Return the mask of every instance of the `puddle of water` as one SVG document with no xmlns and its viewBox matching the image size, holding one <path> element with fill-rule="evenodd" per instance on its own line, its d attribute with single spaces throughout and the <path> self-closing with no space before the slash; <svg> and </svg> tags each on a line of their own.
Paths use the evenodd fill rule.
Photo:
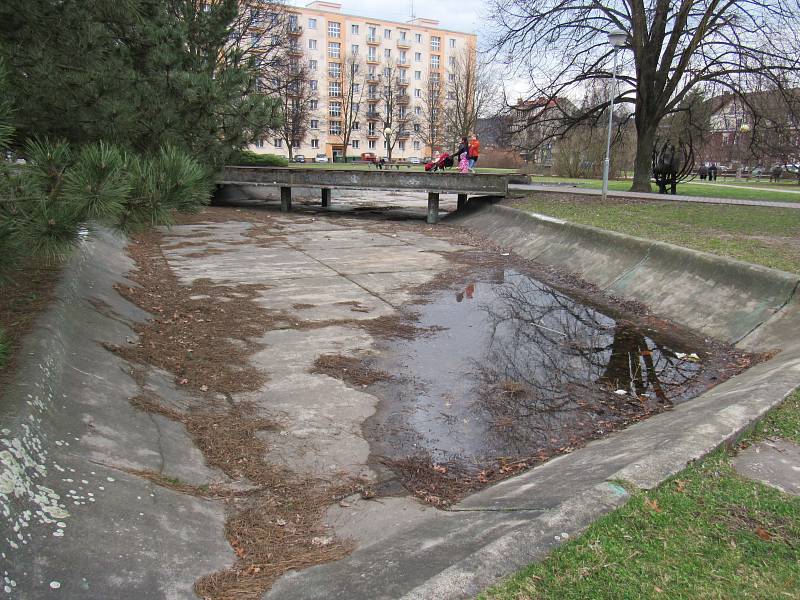
<svg viewBox="0 0 800 600">
<path fill-rule="evenodd" d="M 372 391 L 382 398 L 376 415 L 364 426 L 375 455 L 395 461 L 413 457 L 432 463 L 456 465 L 469 471 L 520 460 L 541 460 L 685 400 L 706 389 L 715 376 L 707 364 L 711 356 L 704 348 L 685 348 L 669 334 L 640 329 L 625 320 L 607 315 L 517 271 L 507 269 L 483 272 L 465 285 L 433 293 L 420 308 L 420 326 L 443 328 L 416 339 L 387 344 L 373 366 L 397 375 L 393 381 L 374 385 Z M 699 354 L 698 362 L 679 354 Z"/>
</svg>

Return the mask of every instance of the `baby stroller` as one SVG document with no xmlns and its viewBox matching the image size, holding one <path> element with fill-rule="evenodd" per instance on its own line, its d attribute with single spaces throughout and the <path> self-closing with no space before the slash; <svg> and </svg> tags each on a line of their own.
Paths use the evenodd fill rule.
<svg viewBox="0 0 800 600">
<path fill-rule="evenodd" d="M 444 169 L 453 167 L 454 163 L 453 157 L 448 153 L 444 151 L 437 159 L 430 162 L 426 163 L 424 168 L 426 172 L 433 172 Z"/>
</svg>

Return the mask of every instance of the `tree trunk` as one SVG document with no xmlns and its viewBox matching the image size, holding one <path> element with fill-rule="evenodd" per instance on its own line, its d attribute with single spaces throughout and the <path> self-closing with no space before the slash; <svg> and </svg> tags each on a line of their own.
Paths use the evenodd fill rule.
<svg viewBox="0 0 800 600">
<path fill-rule="evenodd" d="M 637 114 L 637 140 L 633 182 L 630 191 L 643 192 L 648 192 L 652 191 L 650 183 L 652 167 L 652 155 L 656 134 L 656 127 L 652 123 L 652 119 L 645 117 L 641 119 L 645 122 L 640 124 Z"/>
<path fill-rule="evenodd" d="M 292 144 L 291 142 L 287 142 L 288 158 L 289 162 L 291 162 L 293 158 L 293 149 Z"/>
</svg>

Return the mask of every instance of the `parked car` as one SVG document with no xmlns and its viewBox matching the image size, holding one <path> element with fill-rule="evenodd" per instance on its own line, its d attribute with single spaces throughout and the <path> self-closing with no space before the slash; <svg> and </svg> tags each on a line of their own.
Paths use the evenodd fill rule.
<svg viewBox="0 0 800 600">
<path fill-rule="evenodd" d="M 321 154 L 317 154 L 314 160 L 314 162 L 319 163 L 327 163 L 330 161 L 329 160 L 326 154 L 325 154 L 319 153 Z"/>
<path fill-rule="evenodd" d="M 360 158 L 362 161 L 369 162 L 376 162 L 377 158 L 377 157 L 375 153 L 367 152 L 363 152 L 365 153 L 361 153 Z"/>
<path fill-rule="evenodd" d="M 410 157 L 408 160 L 409 163 L 414 164 L 419 164 L 421 163 L 421 159 L 418 157 Z"/>
<path fill-rule="evenodd" d="M 305 157 L 304 155 L 296 155 L 293 157 L 293 161 L 297 163 L 304 163 L 306 162 Z"/>
</svg>

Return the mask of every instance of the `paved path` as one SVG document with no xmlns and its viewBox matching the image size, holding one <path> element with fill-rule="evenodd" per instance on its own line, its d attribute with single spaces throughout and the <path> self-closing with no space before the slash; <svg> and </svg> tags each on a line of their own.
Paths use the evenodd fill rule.
<svg viewBox="0 0 800 600">
<path fill-rule="evenodd" d="M 777 439 L 759 442 L 740 452 L 733 461 L 734 468 L 740 475 L 769 485 L 789 494 L 800 495 L 800 447 L 789 440 Z"/>
<path fill-rule="evenodd" d="M 800 194 L 800 186 L 796 189 L 764 188 L 750 186 L 721 183 L 704 182 L 701 184 L 719 187 L 724 187 L 740 189 L 785 193 L 792 194 Z"/>
<path fill-rule="evenodd" d="M 655 193 L 616 191 L 609 191 L 609 196 L 615 197 L 639 199 L 669 201 L 681 201 L 693 203 L 768 207 L 800 209 L 800 202 L 765 201 L 716 198 L 679 195 L 663 195 Z M 592 196 L 600 196 L 602 190 L 576 187 L 568 185 L 524 184 L 510 184 L 510 190 L 576 194 Z"/>
</svg>

